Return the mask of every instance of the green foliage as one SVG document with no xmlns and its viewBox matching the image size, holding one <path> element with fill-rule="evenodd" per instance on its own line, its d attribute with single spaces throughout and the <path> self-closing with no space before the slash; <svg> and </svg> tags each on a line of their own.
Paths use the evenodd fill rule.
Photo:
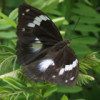
<svg viewBox="0 0 100 100">
<path fill-rule="evenodd" d="M 58 86 L 57 91 L 63 93 L 77 93 L 83 90 L 82 89 L 82 88 L 78 86 L 68 87 L 62 86 Z"/>
<path fill-rule="evenodd" d="M 47 89 L 43 96 L 43 98 L 45 98 L 49 96 L 53 93 L 57 91 L 57 88 L 54 86 L 50 87 L 52 88 Z"/>
<path fill-rule="evenodd" d="M 64 96 L 60 99 L 63 100 L 68 100 L 67 96 L 66 95 L 62 95 Z"/>
<path fill-rule="evenodd" d="M 17 58 L 15 54 L 16 50 L 15 52 L 15 49 L 12 48 L 4 45 L 0 45 L 0 47 L 3 52 L 1 53 L 0 54 L 0 75 L 6 73 L 10 71 L 15 70 L 15 69 Z"/>
<path fill-rule="evenodd" d="M 42 11 L 47 12 L 48 12 L 56 7 L 59 2 L 59 0 L 36 0 L 38 1 L 34 0 L 25 0 L 25 2 L 35 7 L 37 7 L 41 9 Z"/>
<path fill-rule="evenodd" d="M 0 2 L 0 53 L 0 99 L 3 100 L 34 100 L 46 100 L 94 100 L 98 100 L 99 96 L 98 94 L 97 96 L 97 90 L 99 94 L 100 92 L 100 84 L 99 86 L 100 80 L 100 59 L 96 56 L 100 57 L 100 49 L 98 49 L 100 40 L 99 42 L 100 35 L 99 37 L 100 27 L 100 13 L 97 12 L 96 9 L 100 3 L 99 0 L 78 0 L 80 1 L 76 2 L 73 0 L 25 0 L 26 3 L 44 11 L 53 21 L 59 29 L 64 39 L 68 39 L 68 38 L 72 39 L 72 43 L 71 43 L 70 47 L 73 48 L 79 59 L 79 65 L 80 65 L 77 85 L 73 87 L 67 87 L 54 84 L 51 84 L 47 82 L 39 82 L 37 83 L 28 81 L 24 76 L 20 69 L 20 67 L 18 63 L 17 62 L 16 51 L 15 49 L 17 37 L 15 33 L 16 33 L 16 29 L 18 18 L 18 5 L 25 1 L 16 1 L 8 0 L 7 2 L 6 0 L 6 5 L 1 1 Z M 76 23 L 79 18 L 80 18 L 79 22 L 76 27 L 75 31 L 71 31 L 74 29 Z M 87 36 L 86 35 L 89 37 L 73 39 L 71 38 Z M 7 6 L 8 8 L 7 9 L 3 7 L 3 5 Z M 81 95 L 78 94 L 81 93 Z M 91 89 L 90 91 L 88 90 Z M 93 95 L 90 94 L 92 93 Z"/>
<path fill-rule="evenodd" d="M 9 18 L 7 16 L 0 12 L 0 16 L 4 19 L 15 28 L 16 28 L 16 24 Z"/>
<path fill-rule="evenodd" d="M 99 27 L 96 25 L 100 25 L 100 20 L 99 22 L 100 15 L 99 13 L 95 11 L 96 10 L 91 7 L 89 5 L 88 7 L 85 3 L 81 2 L 77 2 L 79 3 L 75 3 L 75 8 L 72 9 L 72 17 L 71 15 L 70 19 L 74 24 L 69 25 L 67 29 L 67 33 L 68 31 L 67 35 L 68 34 L 70 38 L 70 34 L 73 34 L 72 37 L 73 38 L 78 36 L 74 35 L 77 34 L 79 37 L 81 33 L 81 36 L 87 36 L 87 38 L 83 38 L 77 39 L 72 42 L 72 47 L 74 44 L 74 48 L 77 53 L 78 51 L 77 55 L 79 56 L 79 59 L 81 59 L 88 54 L 93 52 L 93 50 L 88 47 L 90 46 L 86 46 L 90 44 L 91 45 L 95 45 L 98 41 L 99 40 L 95 37 L 99 37 Z M 79 22 L 75 29 L 75 33 L 72 33 L 71 32 L 75 26 L 75 22 L 76 24 L 77 22 L 79 18 L 80 18 Z M 77 47 L 75 47 L 78 43 L 78 47 L 81 48 L 77 50 Z M 94 37 L 90 37 L 90 34 L 94 35 L 92 36 Z M 85 50 L 86 51 L 82 52 L 79 51 L 83 51 L 84 48 Z"/>
</svg>

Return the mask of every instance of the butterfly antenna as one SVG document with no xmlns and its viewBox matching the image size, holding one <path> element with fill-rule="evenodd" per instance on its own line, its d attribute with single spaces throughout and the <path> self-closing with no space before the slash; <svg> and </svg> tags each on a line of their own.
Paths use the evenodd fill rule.
<svg viewBox="0 0 100 100">
<path fill-rule="evenodd" d="M 76 23 L 75 24 L 75 25 L 71 33 L 72 33 L 76 30 L 75 29 L 78 24 L 80 20 L 80 17 L 79 17 Z M 86 35 L 85 36 L 72 38 L 69 40 L 80 38 L 88 37 L 90 36 Z"/>
<path fill-rule="evenodd" d="M 76 23 L 75 24 L 75 25 L 69 36 L 70 38 L 70 36 L 75 30 L 75 29 L 79 22 L 80 18 L 81 17 L 79 17 Z M 66 34 L 65 33 L 65 35 L 66 35 Z"/>
<path fill-rule="evenodd" d="M 79 17 L 76 23 L 75 24 L 75 25 L 71 33 L 69 34 L 71 34 L 75 31 L 76 27 L 78 24 L 80 20 L 80 17 Z"/>
<path fill-rule="evenodd" d="M 87 35 L 80 37 L 71 38 L 70 40 L 79 38 L 90 37 Z"/>
</svg>

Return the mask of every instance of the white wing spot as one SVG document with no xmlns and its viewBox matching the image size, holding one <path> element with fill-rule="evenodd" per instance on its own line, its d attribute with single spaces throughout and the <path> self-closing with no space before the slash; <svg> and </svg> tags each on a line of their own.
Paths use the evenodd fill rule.
<svg viewBox="0 0 100 100">
<path fill-rule="evenodd" d="M 26 9 L 26 12 L 29 12 L 30 10 L 31 9 Z"/>
<path fill-rule="evenodd" d="M 22 28 L 23 33 L 25 30 L 25 28 Z"/>
<path fill-rule="evenodd" d="M 29 48 L 33 49 L 32 50 L 32 52 L 35 52 L 41 50 L 42 46 L 43 46 L 41 42 L 39 41 L 37 41 L 31 45 L 33 46 Z"/>
<path fill-rule="evenodd" d="M 45 72 L 50 65 L 54 66 L 55 64 L 53 60 L 51 59 L 44 59 L 46 60 L 42 60 L 39 65 L 38 67 L 41 72 Z"/>
<path fill-rule="evenodd" d="M 38 16 L 43 20 L 46 21 L 48 19 L 44 16 L 46 15 L 42 15 Z"/>
<path fill-rule="evenodd" d="M 36 36 L 35 40 L 39 40 Z"/>
<path fill-rule="evenodd" d="M 40 22 L 43 20 L 39 17 L 37 17 L 34 19 Z"/>
<path fill-rule="evenodd" d="M 65 65 L 65 71 L 69 71 L 76 67 L 77 63 L 78 65 L 78 60 L 76 60 L 78 59 L 74 60 L 72 64 L 68 65 Z"/>
<path fill-rule="evenodd" d="M 34 28 L 35 26 L 35 24 L 33 23 L 28 23 L 28 25 L 26 26 Z"/>
<path fill-rule="evenodd" d="M 40 26 L 40 22 L 36 20 L 34 20 L 33 23 L 39 26 Z"/>
<path fill-rule="evenodd" d="M 62 75 L 64 73 L 65 69 L 63 68 L 61 68 L 59 72 L 59 75 Z"/>
<path fill-rule="evenodd" d="M 44 17 L 48 20 L 51 20 L 46 16 Z"/>
<path fill-rule="evenodd" d="M 35 40 L 34 43 L 30 44 L 33 45 L 29 48 L 33 51 L 31 52 L 36 52 L 40 50 L 41 50 L 41 49 L 43 45 L 40 40 L 36 37 L 34 40 Z"/>
<path fill-rule="evenodd" d="M 28 23 L 28 27 L 35 27 L 35 25 L 41 26 L 40 25 L 43 20 L 45 20 L 43 21 L 50 20 L 47 16 L 43 15 L 42 15 L 35 17 L 32 23 Z M 31 9 L 27 9 L 26 12 L 27 12 Z"/>
<path fill-rule="evenodd" d="M 67 81 L 69 80 L 65 80 L 65 83 L 69 82 Z"/>
<path fill-rule="evenodd" d="M 36 36 L 35 41 L 35 43 L 41 43 L 41 42 Z"/>
<path fill-rule="evenodd" d="M 55 78 L 57 76 L 53 75 L 52 78 Z"/>
<path fill-rule="evenodd" d="M 25 13 L 22 13 L 22 15 L 25 15 Z"/>
<path fill-rule="evenodd" d="M 75 77 L 71 77 L 70 80 L 73 80 L 74 78 Z"/>
</svg>

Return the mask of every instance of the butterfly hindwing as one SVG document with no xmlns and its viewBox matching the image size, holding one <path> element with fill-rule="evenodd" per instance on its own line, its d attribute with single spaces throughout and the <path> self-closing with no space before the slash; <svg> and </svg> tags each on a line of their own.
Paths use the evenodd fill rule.
<svg viewBox="0 0 100 100">
<path fill-rule="evenodd" d="M 45 48 L 42 43 L 38 40 L 34 41 L 36 40 L 34 38 L 32 43 L 26 43 L 28 44 L 24 43 L 22 43 L 19 39 L 17 42 L 17 47 L 16 45 L 17 52 L 16 52 L 18 59 L 19 63 L 22 65 L 24 65 L 28 63 L 34 58 L 36 54 L 40 52 L 41 50 Z M 36 37 L 36 39 L 37 39 L 37 38 Z"/>
<path fill-rule="evenodd" d="M 42 81 L 47 81 L 52 83 L 56 83 L 62 85 L 68 85 L 72 86 L 76 84 L 78 73 L 78 61 L 76 56 L 72 50 L 68 47 L 67 46 L 63 49 L 57 50 L 56 52 L 55 48 L 57 47 L 54 46 L 48 50 L 48 54 L 47 52 L 46 55 L 39 59 L 23 67 L 22 68 L 24 73 L 28 78 L 29 79 L 33 81 L 39 82 Z M 54 52 L 51 52 L 52 51 Z"/>
</svg>

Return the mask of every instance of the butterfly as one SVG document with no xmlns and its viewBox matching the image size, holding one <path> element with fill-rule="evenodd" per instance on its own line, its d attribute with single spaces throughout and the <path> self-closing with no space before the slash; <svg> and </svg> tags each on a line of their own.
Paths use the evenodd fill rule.
<svg viewBox="0 0 100 100">
<path fill-rule="evenodd" d="M 68 40 L 63 40 L 60 34 L 60 33 L 55 25 L 46 14 L 39 10 L 38 9 L 26 4 L 22 4 L 19 6 L 18 17 L 17 33 L 18 39 L 16 48 L 17 50 L 16 54 L 17 54 L 18 61 L 22 66 L 22 70 L 24 74 L 29 80 L 37 82 L 46 81 L 50 82 L 51 83 L 55 83 L 60 85 L 71 86 L 75 85 L 77 81 L 78 77 L 79 67 L 79 63 L 75 53 L 74 52 L 69 46 L 70 41 Z"/>
</svg>

